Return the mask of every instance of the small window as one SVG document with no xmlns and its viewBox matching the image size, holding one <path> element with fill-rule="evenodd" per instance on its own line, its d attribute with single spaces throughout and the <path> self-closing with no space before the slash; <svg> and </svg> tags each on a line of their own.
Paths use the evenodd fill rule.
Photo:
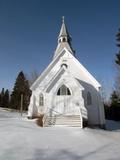
<svg viewBox="0 0 120 160">
<path fill-rule="evenodd" d="M 66 38 L 63 38 L 63 42 L 66 42 Z"/>
<path fill-rule="evenodd" d="M 67 64 L 64 63 L 60 66 L 63 67 L 63 65 L 66 69 L 68 67 Z"/>
<path fill-rule="evenodd" d="M 43 94 L 40 94 L 39 99 L 39 106 L 43 106 L 44 104 L 44 99 Z"/>
<path fill-rule="evenodd" d="M 71 95 L 69 88 L 68 88 L 64 85 L 62 85 L 59 89 L 57 93 L 57 95 Z"/>
<path fill-rule="evenodd" d="M 91 105 L 92 103 L 92 98 L 90 92 L 88 92 L 87 95 L 87 105 Z"/>
</svg>

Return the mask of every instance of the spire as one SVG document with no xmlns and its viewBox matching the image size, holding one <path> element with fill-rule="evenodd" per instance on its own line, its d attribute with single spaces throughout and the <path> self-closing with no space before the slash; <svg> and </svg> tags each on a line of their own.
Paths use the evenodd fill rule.
<svg viewBox="0 0 120 160">
<path fill-rule="evenodd" d="M 63 15 L 62 20 L 62 24 L 58 38 L 58 45 L 54 54 L 54 57 L 56 57 L 60 52 L 63 48 L 67 48 L 74 56 L 74 52 L 71 45 L 71 40 L 72 40 L 69 34 L 65 23 L 65 19 Z"/>
<path fill-rule="evenodd" d="M 62 20 L 62 24 L 61 29 L 59 35 L 58 40 L 62 37 L 66 38 L 70 39 L 69 32 L 68 34 L 67 28 L 65 24 L 65 17 L 63 15 Z M 68 39 L 66 39 L 66 40 L 67 40 Z"/>
</svg>

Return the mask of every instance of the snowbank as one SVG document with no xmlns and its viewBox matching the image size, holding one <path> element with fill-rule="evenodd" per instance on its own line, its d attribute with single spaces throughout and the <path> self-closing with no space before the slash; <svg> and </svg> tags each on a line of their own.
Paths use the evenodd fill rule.
<svg viewBox="0 0 120 160">
<path fill-rule="evenodd" d="M 113 131 L 97 129 L 93 129 L 87 128 L 83 129 L 72 127 L 74 128 L 66 127 L 51 127 L 41 128 L 36 125 L 34 121 L 28 121 L 27 122 L 25 118 L 21 118 L 19 113 L 0 110 L 0 160 L 120 160 L 120 150 L 119 152 L 120 145 L 120 130 L 119 128 L 120 124 L 117 122 L 113 122 L 107 121 L 107 128 Z M 115 126 L 114 130 L 111 129 Z"/>
</svg>

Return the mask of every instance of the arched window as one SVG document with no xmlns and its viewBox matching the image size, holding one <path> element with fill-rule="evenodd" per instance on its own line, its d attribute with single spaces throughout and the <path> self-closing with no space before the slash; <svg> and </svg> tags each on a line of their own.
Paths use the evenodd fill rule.
<svg viewBox="0 0 120 160">
<path fill-rule="evenodd" d="M 87 105 L 91 105 L 92 103 L 92 98 L 90 92 L 88 92 L 87 95 Z"/>
<path fill-rule="evenodd" d="M 39 106 L 43 106 L 44 104 L 44 98 L 42 92 L 39 97 Z"/>
<path fill-rule="evenodd" d="M 66 69 L 68 67 L 67 64 L 64 63 L 60 66 L 63 67 L 63 65 Z"/>
<path fill-rule="evenodd" d="M 68 88 L 64 85 L 62 85 L 59 89 L 57 93 L 57 95 L 71 95 L 71 93 L 69 89 L 70 88 Z"/>
</svg>

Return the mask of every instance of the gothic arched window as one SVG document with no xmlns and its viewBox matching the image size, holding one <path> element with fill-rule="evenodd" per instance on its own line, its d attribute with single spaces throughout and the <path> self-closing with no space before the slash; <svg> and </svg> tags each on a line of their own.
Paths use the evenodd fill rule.
<svg viewBox="0 0 120 160">
<path fill-rule="evenodd" d="M 39 106 L 43 106 L 44 104 L 44 98 L 42 92 L 39 97 Z"/>
<path fill-rule="evenodd" d="M 87 105 L 91 105 L 92 103 L 92 98 L 90 92 L 88 92 L 87 95 Z"/>
<path fill-rule="evenodd" d="M 70 88 L 68 88 L 64 85 L 62 85 L 58 90 L 57 95 L 71 95 L 71 93 L 69 89 Z"/>
</svg>

